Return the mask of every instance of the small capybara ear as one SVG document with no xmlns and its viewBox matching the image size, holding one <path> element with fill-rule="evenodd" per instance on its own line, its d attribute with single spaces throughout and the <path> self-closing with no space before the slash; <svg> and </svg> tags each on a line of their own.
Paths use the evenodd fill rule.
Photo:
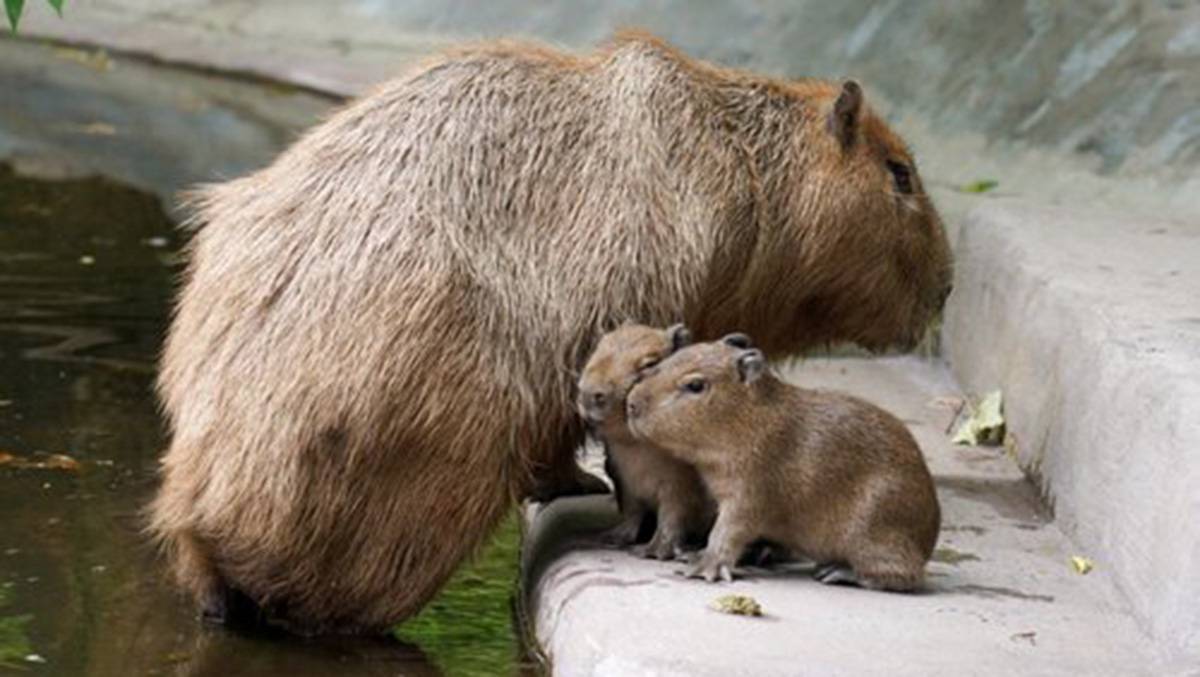
<svg viewBox="0 0 1200 677">
<path fill-rule="evenodd" d="M 744 349 L 750 349 L 752 346 L 752 341 L 749 336 L 743 333 L 738 332 L 725 335 L 720 341 L 724 344 L 735 348 Z"/>
<path fill-rule="evenodd" d="M 742 382 L 747 384 L 752 383 L 756 380 L 764 373 L 766 366 L 765 358 L 762 352 L 757 349 L 749 349 L 739 355 L 737 359 L 737 369 Z"/>
<path fill-rule="evenodd" d="M 667 332 L 671 342 L 672 352 L 676 351 L 688 345 L 692 342 L 692 334 L 683 323 L 678 323 L 668 327 Z"/>
<path fill-rule="evenodd" d="M 863 96 L 862 90 L 859 84 L 853 80 L 846 80 L 829 116 L 828 122 L 830 131 L 845 149 L 853 145 L 858 135 Z"/>
</svg>

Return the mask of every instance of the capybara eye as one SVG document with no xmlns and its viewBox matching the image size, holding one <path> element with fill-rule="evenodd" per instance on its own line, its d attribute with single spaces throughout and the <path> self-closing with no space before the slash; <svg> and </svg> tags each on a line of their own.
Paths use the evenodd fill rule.
<svg viewBox="0 0 1200 677">
<path fill-rule="evenodd" d="M 691 393 L 696 394 L 703 393 L 707 388 L 707 381 L 700 377 L 695 377 L 683 383 L 683 389 Z"/>
<path fill-rule="evenodd" d="M 898 192 L 904 194 L 912 194 L 913 190 L 911 172 L 910 168 L 904 163 L 888 160 L 886 164 L 893 177 L 894 183 Z"/>
<path fill-rule="evenodd" d="M 661 358 L 657 356 L 643 358 L 638 364 L 637 369 L 640 371 L 652 368 L 661 362 Z"/>
<path fill-rule="evenodd" d="M 748 349 L 752 347 L 752 342 L 749 336 L 743 333 L 732 333 L 725 336 L 721 339 L 724 344 L 735 348 L 744 349 Z"/>
</svg>

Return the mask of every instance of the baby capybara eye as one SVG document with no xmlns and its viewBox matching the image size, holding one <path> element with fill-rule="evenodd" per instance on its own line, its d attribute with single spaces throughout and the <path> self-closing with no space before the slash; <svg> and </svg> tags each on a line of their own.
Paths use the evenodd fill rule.
<svg viewBox="0 0 1200 677">
<path fill-rule="evenodd" d="M 683 385 L 683 389 L 691 393 L 696 394 L 703 393 L 707 387 L 707 381 L 699 377 L 698 377 L 687 380 Z"/>
<path fill-rule="evenodd" d="M 738 332 L 729 334 L 723 337 L 721 340 L 725 345 L 741 349 L 748 349 L 752 347 L 752 342 L 749 336 L 743 333 Z"/>
<path fill-rule="evenodd" d="M 651 357 L 647 357 L 638 363 L 637 368 L 640 372 L 654 367 L 661 362 L 661 358 L 657 356 L 653 356 Z"/>
</svg>

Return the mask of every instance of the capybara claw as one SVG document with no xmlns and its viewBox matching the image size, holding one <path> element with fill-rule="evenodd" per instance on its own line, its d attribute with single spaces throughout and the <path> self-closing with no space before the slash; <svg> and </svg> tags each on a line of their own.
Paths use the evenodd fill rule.
<svg viewBox="0 0 1200 677">
<path fill-rule="evenodd" d="M 733 573 L 731 568 L 728 564 L 721 562 L 702 559 L 700 563 L 690 568 L 685 575 L 689 578 L 701 578 L 710 583 L 719 581 L 729 582 L 733 582 Z"/>
<path fill-rule="evenodd" d="M 819 582 L 830 585 L 854 585 L 859 583 L 858 578 L 853 569 L 843 564 L 832 563 L 819 566 L 813 573 L 813 577 Z"/>
</svg>

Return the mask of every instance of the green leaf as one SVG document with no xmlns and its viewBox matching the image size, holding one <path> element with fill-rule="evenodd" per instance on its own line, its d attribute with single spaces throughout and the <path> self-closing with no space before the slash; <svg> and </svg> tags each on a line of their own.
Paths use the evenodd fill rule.
<svg viewBox="0 0 1200 677">
<path fill-rule="evenodd" d="M 998 181 L 990 179 L 982 179 L 960 186 L 959 191 L 966 193 L 976 193 L 974 194 L 985 193 L 999 186 Z"/>
<path fill-rule="evenodd" d="M 18 27 L 20 17 L 24 4 L 24 0 L 5 0 L 5 6 L 7 17 L 9 21 L 11 30 L 15 33 Z"/>
<path fill-rule="evenodd" d="M 61 18 L 62 15 L 62 7 L 64 3 L 64 0 L 46 0 Z"/>
</svg>

